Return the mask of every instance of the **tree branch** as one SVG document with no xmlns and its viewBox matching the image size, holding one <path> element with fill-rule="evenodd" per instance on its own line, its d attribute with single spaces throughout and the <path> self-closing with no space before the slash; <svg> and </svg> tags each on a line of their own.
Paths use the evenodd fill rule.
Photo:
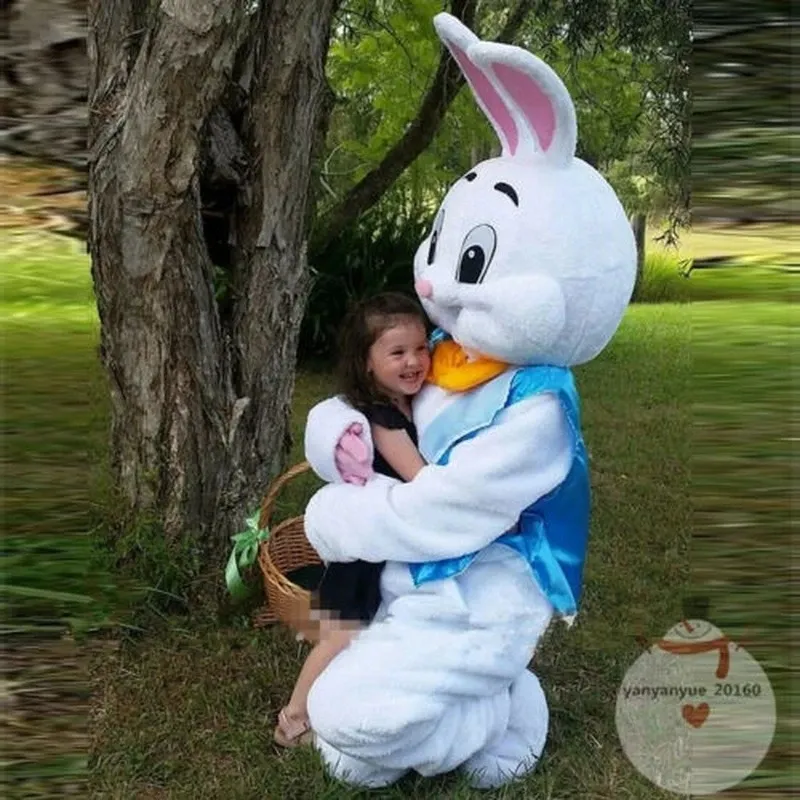
<svg viewBox="0 0 800 800">
<path fill-rule="evenodd" d="M 695 47 L 710 45 L 720 41 L 747 35 L 752 33 L 761 32 L 765 30 L 783 28 L 790 29 L 796 25 L 790 20 L 770 20 L 754 24 L 729 28 L 713 31 L 695 31 L 694 40 Z"/>
<path fill-rule="evenodd" d="M 311 252 L 321 252 L 345 229 L 376 203 L 406 169 L 430 144 L 448 109 L 464 82 L 460 71 L 443 46 L 442 53 L 433 81 L 420 106 L 416 116 L 397 143 L 391 148 L 379 165 L 372 170 L 346 194 L 342 201 L 324 216 L 312 238 Z M 534 5 L 534 0 L 520 0 L 510 15 L 496 41 L 509 43 L 514 37 Z M 452 0 L 451 13 L 472 29 L 474 21 L 476 0 Z"/>
</svg>

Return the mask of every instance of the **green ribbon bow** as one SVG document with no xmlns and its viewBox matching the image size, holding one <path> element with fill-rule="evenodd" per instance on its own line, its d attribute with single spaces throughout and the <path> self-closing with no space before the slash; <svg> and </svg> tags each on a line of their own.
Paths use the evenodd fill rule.
<svg viewBox="0 0 800 800">
<path fill-rule="evenodd" d="M 257 513 L 246 520 L 246 529 L 230 538 L 234 544 L 225 572 L 225 578 L 228 589 L 233 597 L 242 598 L 248 594 L 248 589 L 243 580 L 239 570 L 251 566 L 255 561 L 261 543 L 269 538 L 269 528 L 258 529 L 259 514 Z"/>
</svg>

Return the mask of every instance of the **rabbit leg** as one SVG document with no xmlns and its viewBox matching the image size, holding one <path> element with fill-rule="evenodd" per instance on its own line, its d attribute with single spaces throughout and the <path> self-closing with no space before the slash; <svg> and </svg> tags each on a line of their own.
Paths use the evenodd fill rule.
<svg viewBox="0 0 800 800">
<path fill-rule="evenodd" d="M 331 775 L 339 780 L 349 784 L 369 788 L 379 788 L 387 786 L 399 780 L 408 770 L 402 769 L 395 769 L 382 766 L 353 757 L 342 752 L 326 742 L 316 734 L 314 738 L 314 746 L 320 753 Z"/>
<path fill-rule="evenodd" d="M 366 630 L 328 666 L 312 687 L 308 700 L 308 711 L 315 734 L 330 747 L 321 752 L 335 775 L 345 769 L 339 755 L 343 753 L 359 762 L 401 772 L 412 769 L 426 776 L 453 770 L 503 732 L 508 727 L 510 695 L 508 688 L 525 667 L 531 649 L 508 632 L 488 629 L 449 629 L 440 625 L 408 627 L 395 616 Z M 356 772 L 356 780 L 361 783 L 361 773 Z"/>
<path fill-rule="evenodd" d="M 512 685 L 510 691 L 511 696 L 509 722 L 507 729 L 465 762 L 462 768 L 469 776 L 472 786 L 482 789 L 494 788 L 526 774 L 534 769 L 544 749 L 548 730 L 549 714 L 546 699 L 536 676 L 526 670 Z"/>
</svg>

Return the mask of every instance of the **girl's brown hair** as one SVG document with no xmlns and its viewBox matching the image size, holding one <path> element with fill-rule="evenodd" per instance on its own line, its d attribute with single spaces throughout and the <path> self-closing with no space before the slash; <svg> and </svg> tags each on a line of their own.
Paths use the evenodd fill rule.
<svg viewBox="0 0 800 800">
<path fill-rule="evenodd" d="M 367 370 L 369 351 L 374 343 L 385 331 L 401 322 L 411 319 L 417 321 L 425 327 L 425 315 L 416 301 L 405 295 L 393 292 L 387 292 L 373 296 L 354 305 L 348 312 L 340 328 L 337 372 L 338 388 L 354 408 L 363 409 L 376 402 L 385 402 L 389 399 L 384 397 Z"/>
</svg>

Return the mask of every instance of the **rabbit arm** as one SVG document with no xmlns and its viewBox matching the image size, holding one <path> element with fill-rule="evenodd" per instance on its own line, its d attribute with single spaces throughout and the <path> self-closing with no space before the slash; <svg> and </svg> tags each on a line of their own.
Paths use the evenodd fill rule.
<svg viewBox="0 0 800 800">
<path fill-rule="evenodd" d="M 560 484 L 568 473 L 572 458 L 571 442 L 566 420 L 556 396 L 544 393 L 507 409 L 493 426 L 455 448 L 447 466 L 426 465 L 412 482 L 404 484 L 379 474 L 364 487 L 333 485 L 323 488 L 313 497 L 306 510 L 305 523 L 307 536 L 322 558 L 333 561 L 349 560 L 419 562 L 455 557 L 481 550 L 517 523 L 521 511 Z"/>
<path fill-rule="evenodd" d="M 371 465 L 373 454 L 373 447 L 370 434 L 370 426 L 365 416 L 351 407 L 341 397 L 333 397 L 319 403 L 310 410 L 307 420 L 304 438 L 305 455 L 315 473 L 323 480 L 333 483 L 342 483 L 342 477 L 337 468 L 335 458 L 336 448 L 342 437 L 353 424 L 359 424 L 363 427 L 360 435 L 365 442 L 368 452 L 368 461 Z"/>
</svg>

